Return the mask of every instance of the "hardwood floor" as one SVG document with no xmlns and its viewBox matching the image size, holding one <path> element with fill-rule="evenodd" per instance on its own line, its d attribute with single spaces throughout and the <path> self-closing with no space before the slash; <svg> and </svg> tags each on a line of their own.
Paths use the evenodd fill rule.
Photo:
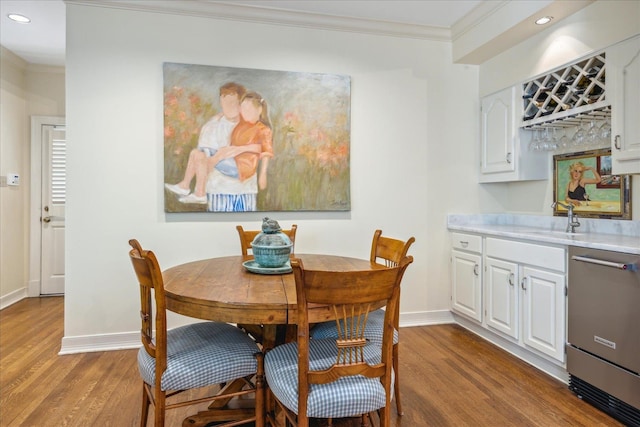
<svg viewBox="0 0 640 427">
<path fill-rule="evenodd" d="M 564 384 L 530 366 L 457 325 L 402 328 L 400 369 L 404 416 L 398 418 L 392 408 L 393 427 L 451 426 L 622 426 L 618 422 L 574 396 Z M 0 311 L 0 426 L 139 426 L 141 386 L 136 360 L 137 350 L 111 351 L 58 356 L 63 332 L 63 297 L 27 299 Z M 188 407 L 168 412 L 167 426 L 180 426 L 182 419 L 200 407 Z M 340 426 L 356 424 L 343 421 Z"/>
</svg>

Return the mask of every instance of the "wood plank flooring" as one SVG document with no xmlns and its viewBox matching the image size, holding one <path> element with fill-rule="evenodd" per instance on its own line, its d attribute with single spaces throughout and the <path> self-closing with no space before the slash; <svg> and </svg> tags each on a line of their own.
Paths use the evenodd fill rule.
<svg viewBox="0 0 640 427">
<path fill-rule="evenodd" d="M 396 416 L 395 406 L 392 410 L 393 427 L 450 426 L 623 426 L 604 413 L 581 401 L 567 389 L 566 385 L 541 372 L 457 325 L 441 325 L 401 329 L 400 366 L 401 391 L 405 413 L 403 417 Z M 100 352 L 58 356 L 63 332 L 63 297 L 45 298 L 29 298 L 0 311 L 0 426 L 54 427 L 63 426 L 107 426 L 122 427 L 139 425 L 141 388 L 136 359 L 137 350 Z M 167 426 L 180 426 L 183 418 L 202 406 L 176 409 L 168 413 Z M 342 421 L 339 426 L 358 426 L 354 422 Z"/>
</svg>

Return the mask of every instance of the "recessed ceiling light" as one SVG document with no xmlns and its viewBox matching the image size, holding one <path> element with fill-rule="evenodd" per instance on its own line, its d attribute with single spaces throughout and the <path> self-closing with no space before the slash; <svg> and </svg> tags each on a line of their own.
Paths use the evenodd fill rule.
<svg viewBox="0 0 640 427">
<path fill-rule="evenodd" d="M 535 24 L 540 25 L 544 25 L 550 22 L 553 18 L 553 16 L 545 16 L 540 18 L 535 21 Z"/>
<path fill-rule="evenodd" d="M 7 15 L 9 19 L 10 19 L 19 23 L 30 23 L 31 21 L 29 18 L 23 15 L 12 13 Z"/>
</svg>

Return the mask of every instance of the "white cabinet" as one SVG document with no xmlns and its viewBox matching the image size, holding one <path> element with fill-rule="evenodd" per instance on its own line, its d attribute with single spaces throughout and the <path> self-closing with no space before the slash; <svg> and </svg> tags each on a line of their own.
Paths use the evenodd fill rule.
<svg viewBox="0 0 640 427">
<path fill-rule="evenodd" d="M 486 323 L 489 328 L 497 331 L 517 340 L 519 337 L 519 322 L 518 285 L 519 281 L 518 268 L 518 264 L 488 257 L 487 256 L 485 261 L 486 305 Z"/>
<path fill-rule="evenodd" d="M 530 267 L 522 267 L 522 278 L 520 283 L 522 300 L 523 336 L 524 344 L 560 361 L 564 361 L 565 331 L 565 294 L 565 275 Z"/>
<path fill-rule="evenodd" d="M 635 174 L 640 173 L 640 42 L 640 35 L 613 46 L 606 52 L 610 78 L 606 82 L 612 92 L 612 173 L 617 174 Z"/>
<path fill-rule="evenodd" d="M 548 165 L 546 153 L 528 151 L 527 146 L 531 137 L 531 132 L 520 128 L 522 112 L 522 103 L 515 101 L 522 97 L 522 90 L 514 86 L 485 97 L 481 99 L 481 154 L 479 183 L 548 179 Z"/>
<path fill-rule="evenodd" d="M 486 322 L 488 328 L 506 336 L 520 345 L 548 356 L 560 362 L 564 362 L 564 349 L 566 332 L 565 311 L 566 303 L 565 292 L 566 252 L 564 248 L 486 237 L 485 242 L 485 256 Z"/>
<path fill-rule="evenodd" d="M 475 235 L 471 235 L 459 233 L 452 233 L 451 271 L 452 277 L 452 285 L 451 306 L 454 311 L 478 322 L 482 322 L 482 258 L 481 254 L 482 250 L 482 237 Z"/>
<path fill-rule="evenodd" d="M 481 174 L 510 173 L 515 172 L 515 162 L 514 157 L 516 133 L 514 122 L 515 116 L 513 111 L 515 107 L 514 100 L 516 88 L 512 87 L 486 97 L 481 100 L 482 135 L 481 140 Z"/>
</svg>

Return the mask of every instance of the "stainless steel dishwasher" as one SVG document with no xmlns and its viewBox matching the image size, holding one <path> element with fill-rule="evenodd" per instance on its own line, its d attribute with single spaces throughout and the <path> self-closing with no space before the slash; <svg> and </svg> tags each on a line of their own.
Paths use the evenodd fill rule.
<svg viewBox="0 0 640 427">
<path fill-rule="evenodd" d="M 613 417 L 631 426 L 640 426 L 640 255 L 576 247 L 569 247 L 568 288 L 568 324 L 567 369 L 569 373 L 569 388 L 582 399 L 608 413 Z"/>
</svg>

